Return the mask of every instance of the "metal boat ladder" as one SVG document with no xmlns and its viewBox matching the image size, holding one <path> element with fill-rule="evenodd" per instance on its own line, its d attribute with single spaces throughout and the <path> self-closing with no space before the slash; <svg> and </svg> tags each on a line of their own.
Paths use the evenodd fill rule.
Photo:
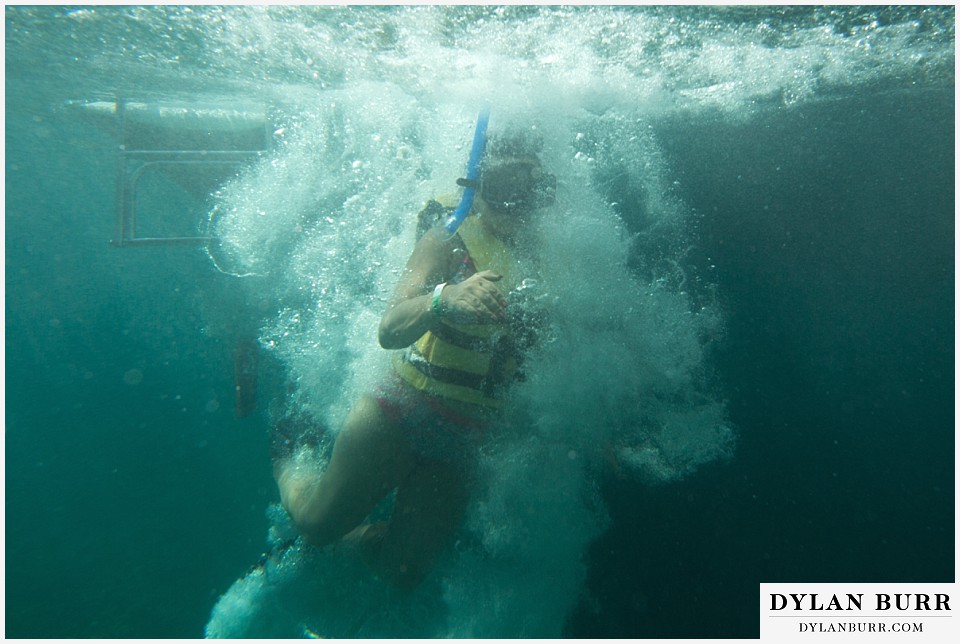
<svg viewBox="0 0 960 644">
<path fill-rule="evenodd" d="M 203 138 L 201 150 L 186 144 L 158 147 L 151 147 L 148 137 L 137 136 L 128 122 L 128 101 L 119 97 L 114 104 L 119 138 L 116 154 L 116 182 L 114 235 L 111 243 L 118 247 L 153 245 L 201 244 L 210 241 L 210 237 L 198 235 L 142 236 L 138 233 L 138 186 L 142 178 L 151 172 L 172 168 L 187 169 L 206 169 L 219 168 L 226 171 L 254 160 L 268 149 L 270 139 L 268 125 L 264 119 L 262 133 L 255 128 L 241 137 L 241 145 L 222 136 L 223 141 L 217 141 L 217 137 L 208 133 Z"/>
</svg>

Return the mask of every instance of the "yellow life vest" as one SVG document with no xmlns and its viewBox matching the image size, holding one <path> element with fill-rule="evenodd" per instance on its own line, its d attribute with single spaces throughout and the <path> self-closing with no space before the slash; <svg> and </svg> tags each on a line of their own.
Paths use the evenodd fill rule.
<svg viewBox="0 0 960 644">
<path fill-rule="evenodd" d="M 414 388 L 442 398 L 494 408 L 502 405 L 499 396 L 506 385 L 515 378 L 518 364 L 514 347 L 506 324 L 464 324 L 442 319 L 436 329 L 427 332 L 394 359 L 394 368 L 398 375 Z M 516 269 L 513 256 L 503 242 L 488 233 L 476 216 L 470 215 L 464 221 L 457 232 L 476 271 L 493 270 L 504 277 L 495 284 L 505 294 L 517 286 Z"/>
</svg>

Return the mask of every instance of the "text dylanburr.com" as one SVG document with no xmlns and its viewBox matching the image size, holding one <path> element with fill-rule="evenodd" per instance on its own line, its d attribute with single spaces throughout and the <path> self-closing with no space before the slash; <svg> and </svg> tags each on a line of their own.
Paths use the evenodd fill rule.
<svg viewBox="0 0 960 644">
<path fill-rule="evenodd" d="M 855 639 L 866 642 L 907 638 L 911 641 L 960 641 L 955 638 L 960 632 L 960 624 L 954 614 L 954 608 L 960 608 L 960 596 L 955 592 L 956 584 L 794 584 L 760 584 L 760 641 L 777 642 L 800 642 L 826 638 L 830 641 L 839 638 L 846 640 Z"/>
</svg>

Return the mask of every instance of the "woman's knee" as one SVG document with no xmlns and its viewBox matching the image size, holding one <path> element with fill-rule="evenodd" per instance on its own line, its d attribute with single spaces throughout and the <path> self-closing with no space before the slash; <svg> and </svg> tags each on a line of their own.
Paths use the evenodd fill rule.
<svg viewBox="0 0 960 644">
<path fill-rule="evenodd" d="M 326 539 L 336 540 L 329 536 L 328 520 L 324 515 L 323 508 L 318 502 L 318 489 L 321 483 L 322 474 L 319 470 L 289 461 L 278 463 L 275 467 L 275 476 L 277 481 L 281 503 L 297 530 L 309 541 L 321 545 L 326 545 Z"/>
<path fill-rule="evenodd" d="M 282 504 L 293 524 L 306 541 L 315 546 L 322 547 L 336 542 L 362 521 L 363 516 L 340 513 L 332 510 L 331 505 L 320 500 L 293 498 Z M 285 495 L 281 490 L 281 500 Z"/>
<path fill-rule="evenodd" d="M 335 542 L 355 528 L 396 485 L 401 474 L 408 466 L 408 456 L 391 441 L 391 430 L 375 399 L 366 396 L 356 404 L 335 444 L 328 467 L 323 472 L 320 463 L 298 463 L 290 460 L 277 464 L 275 471 L 282 504 L 300 533 L 312 544 L 322 546 Z"/>
</svg>

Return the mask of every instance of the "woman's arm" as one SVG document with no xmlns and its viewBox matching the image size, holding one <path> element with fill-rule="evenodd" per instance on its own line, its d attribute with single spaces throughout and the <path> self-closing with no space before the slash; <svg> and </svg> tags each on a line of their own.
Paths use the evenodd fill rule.
<svg viewBox="0 0 960 644">
<path fill-rule="evenodd" d="M 387 311 L 381 320 L 378 332 L 380 345 L 386 349 L 399 349 L 410 345 L 425 333 L 438 320 L 431 309 L 432 289 L 447 278 L 452 254 L 455 247 L 452 242 L 443 242 L 433 235 L 427 234 L 420 239 L 408 261 Z"/>
<path fill-rule="evenodd" d="M 441 241 L 435 235 L 426 234 L 417 244 L 400 279 L 390 306 L 381 321 L 378 332 L 380 345 L 386 349 L 406 348 L 441 321 L 431 306 L 434 287 L 451 278 L 460 259 L 457 245 L 452 241 Z M 506 301 L 494 284 L 501 276 L 485 269 L 459 284 L 446 286 L 442 292 L 443 310 L 453 319 L 468 319 L 473 322 L 501 322 L 505 317 Z"/>
</svg>

